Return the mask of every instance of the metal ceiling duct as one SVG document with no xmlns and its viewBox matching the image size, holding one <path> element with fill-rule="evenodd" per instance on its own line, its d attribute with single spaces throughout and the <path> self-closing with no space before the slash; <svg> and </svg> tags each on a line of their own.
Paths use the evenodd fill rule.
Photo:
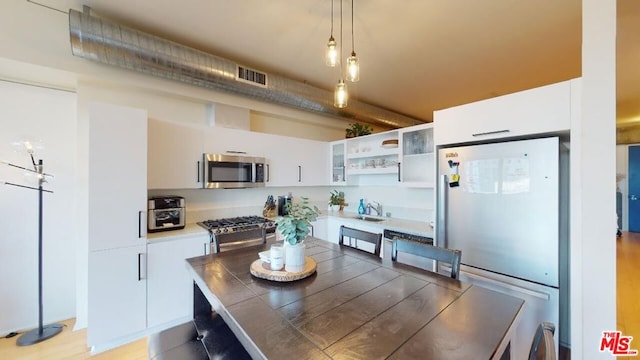
<svg viewBox="0 0 640 360">
<path fill-rule="evenodd" d="M 154 76 L 227 92 L 273 103 L 290 106 L 304 110 L 392 128 L 400 128 L 425 122 L 356 100 L 350 100 L 348 108 L 338 109 L 333 107 L 333 93 L 304 83 L 273 74 L 269 74 L 246 68 L 232 61 L 213 55 L 82 12 L 70 9 L 69 14 L 69 24 L 72 55 Z"/>
</svg>

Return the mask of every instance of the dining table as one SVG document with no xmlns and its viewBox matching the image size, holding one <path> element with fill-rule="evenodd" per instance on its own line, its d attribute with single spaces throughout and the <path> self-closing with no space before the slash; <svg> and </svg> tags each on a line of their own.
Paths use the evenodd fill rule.
<svg viewBox="0 0 640 360">
<path fill-rule="evenodd" d="M 252 359 L 510 359 L 513 354 L 511 343 L 524 300 L 455 279 L 445 275 L 417 268 L 345 246 L 310 237 L 304 241 L 306 255 L 315 262 L 315 270 L 310 276 L 292 281 L 274 281 L 251 275 L 250 266 L 259 259 L 258 253 L 269 249 L 270 243 L 187 259 L 187 266 L 194 279 L 194 309 L 202 309 L 202 302 L 206 301 L 207 308 L 221 317 Z"/>
</svg>

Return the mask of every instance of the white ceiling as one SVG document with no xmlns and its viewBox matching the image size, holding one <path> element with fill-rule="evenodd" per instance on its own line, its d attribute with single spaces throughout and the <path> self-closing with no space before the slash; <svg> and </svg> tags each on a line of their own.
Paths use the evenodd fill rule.
<svg viewBox="0 0 640 360">
<path fill-rule="evenodd" d="M 353 98 L 426 121 L 432 121 L 432 111 L 577 77 L 581 75 L 581 0 L 547 0 L 525 1 L 503 0 L 355 0 L 354 25 L 355 49 L 361 62 L 361 81 L 348 87 Z M 275 73 L 331 91 L 339 78 L 339 69 L 324 66 L 324 51 L 330 34 L 331 0 L 184 0 L 180 1 L 136 0 L 41 0 L 40 3 L 60 9 L 71 8 L 82 11 L 82 5 L 90 5 L 93 14 L 110 18 L 127 25 L 223 57 L 268 73 Z M 633 38 L 639 35 L 640 0 L 619 0 L 619 44 L 618 67 L 626 72 L 618 75 L 618 99 L 629 108 L 639 108 L 635 95 L 640 93 L 640 75 L 636 66 L 640 51 L 635 52 Z M 343 54 L 351 52 L 351 0 L 343 0 Z M 335 8 L 334 37 L 340 42 L 340 0 L 333 0 Z"/>
</svg>

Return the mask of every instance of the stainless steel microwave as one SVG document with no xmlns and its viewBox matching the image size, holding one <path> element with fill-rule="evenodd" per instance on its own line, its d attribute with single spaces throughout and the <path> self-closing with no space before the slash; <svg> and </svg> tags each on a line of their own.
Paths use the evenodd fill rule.
<svg viewBox="0 0 640 360">
<path fill-rule="evenodd" d="M 242 155 L 214 154 L 204 154 L 203 157 L 204 188 L 238 188 L 261 187 L 265 187 L 265 158 Z"/>
</svg>

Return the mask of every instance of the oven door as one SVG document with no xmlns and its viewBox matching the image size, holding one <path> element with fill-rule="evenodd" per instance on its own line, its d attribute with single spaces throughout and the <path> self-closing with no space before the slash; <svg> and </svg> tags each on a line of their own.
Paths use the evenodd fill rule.
<svg viewBox="0 0 640 360">
<path fill-rule="evenodd" d="M 205 154 L 203 159 L 204 167 L 205 180 L 204 184 L 205 188 L 235 188 L 258 187 L 264 186 L 264 178 L 262 165 L 264 162 L 264 158 L 218 154 Z M 258 167 L 260 171 L 257 171 Z"/>
</svg>

